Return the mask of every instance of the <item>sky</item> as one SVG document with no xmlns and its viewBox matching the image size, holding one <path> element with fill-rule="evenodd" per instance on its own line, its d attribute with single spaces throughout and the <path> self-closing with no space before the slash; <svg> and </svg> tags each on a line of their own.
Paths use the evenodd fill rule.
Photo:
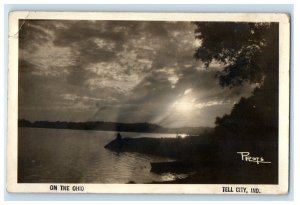
<svg viewBox="0 0 300 205">
<path fill-rule="evenodd" d="M 148 122 L 167 127 L 195 127 L 202 126 L 215 127 L 215 117 L 229 114 L 234 104 L 243 96 L 248 97 L 255 86 L 247 84 L 240 87 L 228 88 L 221 88 L 215 75 L 225 66 L 214 62 L 206 69 L 202 62 L 193 58 L 194 50 L 202 44 L 194 36 L 195 25 L 189 22 L 113 21 L 84 21 L 62 20 L 20 20 L 19 44 L 19 118 L 34 121 L 40 120 L 57 121 L 103 121 L 133 123 L 138 122 Z"/>
</svg>

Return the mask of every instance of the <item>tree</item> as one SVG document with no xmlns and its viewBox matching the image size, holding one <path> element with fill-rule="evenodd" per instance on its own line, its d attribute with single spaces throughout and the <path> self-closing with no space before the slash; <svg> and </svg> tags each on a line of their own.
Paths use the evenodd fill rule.
<svg viewBox="0 0 300 205">
<path fill-rule="evenodd" d="M 273 140 L 276 139 L 278 128 L 278 73 L 279 31 L 279 27 L 278 23 L 242 23 L 231 22 L 227 23 L 223 22 L 195 22 L 196 27 L 195 32 L 195 38 L 199 40 L 201 44 L 194 53 L 194 57 L 202 61 L 208 69 L 211 62 L 218 62 L 224 68 L 215 75 L 219 80 L 220 86 L 227 87 L 241 86 L 245 82 L 256 84 L 257 88 L 253 91 L 253 95 L 248 98 L 242 98 L 233 108 L 230 114 L 216 119 L 216 131 L 220 131 L 225 135 L 235 135 L 240 134 L 244 137 L 248 136 L 252 137 L 257 136 L 257 132 L 261 130 L 260 137 L 268 138 L 273 135 Z"/>
</svg>

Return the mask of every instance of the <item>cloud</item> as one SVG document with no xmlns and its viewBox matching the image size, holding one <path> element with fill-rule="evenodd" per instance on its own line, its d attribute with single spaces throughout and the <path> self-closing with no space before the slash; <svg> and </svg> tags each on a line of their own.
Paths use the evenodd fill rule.
<svg viewBox="0 0 300 205">
<path fill-rule="evenodd" d="M 19 35 L 19 48 L 22 49 L 26 49 L 34 52 L 34 51 L 39 45 L 51 40 L 51 38 L 53 34 L 53 30 L 55 30 L 57 23 L 56 21 L 40 20 L 21 20 L 20 19 L 19 24 L 20 29 L 18 33 Z"/>
<path fill-rule="evenodd" d="M 31 62 L 30 62 L 27 60 L 20 58 L 19 57 L 18 64 L 19 68 L 19 72 L 23 73 L 24 72 L 33 72 L 37 69 L 35 64 Z"/>
<path fill-rule="evenodd" d="M 231 89 L 220 87 L 215 76 L 221 65 L 215 63 L 211 68 L 205 69 L 201 62 L 194 59 L 193 54 L 199 44 L 194 37 L 194 25 L 189 22 L 116 21 L 101 21 L 27 20 L 21 30 L 20 35 L 19 67 L 20 71 L 19 102 L 19 116 L 33 120 L 68 120 L 75 121 L 96 120 L 130 122 L 152 122 L 167 126 L 214 126 L 214 118 L 230 111 L 234 103 L 242 96 L 249 96 L 254 86 L 248 85 Z M 180 111 L 178 106 L 189 105 L 193 110 L 189 112 Z"/>
</svg>

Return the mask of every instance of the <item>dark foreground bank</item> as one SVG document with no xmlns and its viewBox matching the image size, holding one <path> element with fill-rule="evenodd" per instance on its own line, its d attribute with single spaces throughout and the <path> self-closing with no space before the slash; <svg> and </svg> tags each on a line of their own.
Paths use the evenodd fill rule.
<svg viewBox="0 0 300 205">
<path fill-rule="evenodd" d="M 164 182 L 157 182 L 153 181 L 152 183 L 173 183 L 196 184 L 278 184 L 277 174 L 278 176 L 277 161 L 277 144 L 269 141 L 237 141 L 227 142 L 218 140 L 214 140 L 211 136 L 205 137 L 191 136 L 184 138 L 130 138 L 116 139 L 107 144 L 104 148 L 117 152 L 134 152 L 167 157 L 175 160 L 171 162 L 163 162 L 155 163 L 151 162 L 151 171 L 158 174 L 165 173 L 189 174 L 187 178 Z M 240 152 L 245 152 L 243 159 Z M 248 157 L 246 161 L 246 154 Z"/>
</svg>

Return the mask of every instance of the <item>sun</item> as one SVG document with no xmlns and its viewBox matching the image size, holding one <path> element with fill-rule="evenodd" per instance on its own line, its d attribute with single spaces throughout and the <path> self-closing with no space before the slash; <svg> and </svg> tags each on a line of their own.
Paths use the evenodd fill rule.
<svg viewBox="0 0 300 205">
<path fill-rule="evenodd" d="M 172 105 L 172 106 L 174 110 L 175 111 L 183 115 L 189 115 L 194 111 L 196 107 L 195 103 L 196 99 L 197 98 L 193 97 L 193 92 L 192 88 L 187 88 L 183 93 Z"/>
<path fill-rule="evenodd" d="M 180 112 L 181 113 L 186 113 L 190 112 L 194 109 L 194 105 L 193 103 L 186 100 L 180 100 L 176 101 L 173 105 L 176 111 Z"/>
</svg>

